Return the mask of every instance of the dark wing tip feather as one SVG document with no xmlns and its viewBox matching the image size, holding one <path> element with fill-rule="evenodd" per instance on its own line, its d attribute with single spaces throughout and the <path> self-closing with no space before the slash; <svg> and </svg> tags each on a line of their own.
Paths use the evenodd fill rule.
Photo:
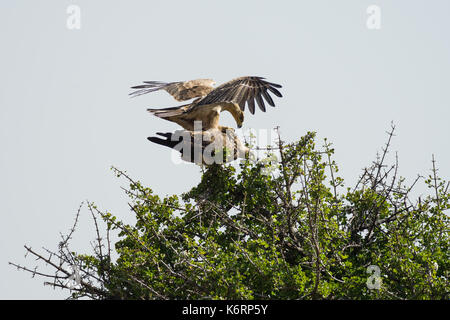
<svg viewBox="0 0 450 320">
<path fill-rule="evenodd" d="M 273 83 L 267 82 L 269 85 L 277 88 L 282 88 L 282 85 L 277 84 Z"/>
<path fill-rule="evenodd" d="M 160 145 L 167 146 L 167 142 L 169 141 L 156 137 L 147 137 L 147 138 L 149 141 Z"/>
<path fill-rule="evenodd" d="M 267 91 L 267 88 L 265 88 L 262 90 L 262 94 L 264 98 L 268 103 L 270 106 L 274 107 L 275 105 L 273 100 L 270 96 Z"/>
<path fill-rule="evenodd" d="M 255 112 L 255 102 L 253 98 L 254 97 L 250 98 L 251 99 L 247 100 L 247 104 L 250 112 L 252 113 L 250 114 L 254 114 Z"/>
<path fill-rule="evenodd" d="M 157 81 L 143 81 L 143 83 L 144 83 L 152 85 L 163 85 L 168 84 L 167 82 Z"/>
<path fill-rule="evenodd" d="M 266 88 L 272 92 L 272 93 L 278 97 L 282 97 L 282 94 L 276 89 L 270 86 L 269 86 Z"/>
<path fill-rule="evenodd" d="M 157 132 L 156 134 L 167 138 L 170 139 L 172 135 L 172 133 L 167 133 Z"/>
<path fill-rule="evenodd" d="M 131 89 L 136 89 L 151 88 L 147 85 L 139 85 L 131 87 Z"/>
<path fill-rule="evenodd" d="M 178 141 L 174 141 L 171 139 L 172 135 L 171 133 L 157 133 L 157 134 L 162 136 L 166 138 L 167 139 L 163 139 L 158 137 L 147 137 L 148 140 L 154 143 L 165 146 L 170 148 L 174 148 L 179 142 Z"/>
<path fill-rule="evenodd" d="M 165 87 L 171 83 L 162 82 L 158 81 L 143 81 L 144 85 L 137 85 L 130 88 L 136 90 L 138 90 L 133 92 L 129 93 L 130 96 L 135 97 L 145 94 L 163 89 Z"/>
<path fill-rule="evenodd" d="M 246 101 L 245 100 L 242 100 L 238 103 L 240 108 L 242 111 L 245 111 L 245 105 Z"/>
<path fill-rule="evenodd" d="M 266 111 L 265 105 L 263 100 L 261 96 L 262 95 L 257 94 L 255 97 L 255 98 L 260 109 L 264 112 Z"/>
</svg>

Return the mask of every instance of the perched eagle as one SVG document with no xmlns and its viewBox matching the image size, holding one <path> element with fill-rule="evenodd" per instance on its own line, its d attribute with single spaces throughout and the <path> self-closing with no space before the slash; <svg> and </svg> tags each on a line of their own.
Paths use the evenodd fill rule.
<svg viewBox="0 0 450 320">
<path fill-rule="evenodd" d="M 251 113 L 255 114 L 255 100 L 261 110 L 265 113 L 266 109 L 264 100 L 271 106 L 275 106 L 274 102 L 268 91 L 279 97 L 283 97 L 277 89 L 282 87 L 281 85 L 265 81 L 263 77 L 253 76 L 247 76 L 234 79 L 215 88 L 212 86 L 216 83 L 210 79 L 200 79 L 181 82 L 172 82 L 168 83 L 156 81 L 144 81 L 145 84 L 132 87 L 135 91 L 129 94 L 132 96 L 137 96 L 159 90 L 164 90 L 170 94 L 178 101 L 183 101 L 196 98 L 193 102 L 185 105 L 160 109 L 147 109 L 148 111 L 161 118 L 177 123 L 186 130 L 195 131 L 194 121 L 201 121 L 203 131 L 216 128 L 222 131 L 228 128 L 219 125 L 219 116 L 221 111 L 227 111 L 231 113 L 240 129 L 244 120 L 244 114 L 246 103 Z"/>
<path fill-rule="evenodd" d="M 148 137 L 147 139 L 152 142 L 177 150 L 181 153 L 181 158 L 186 161 L 198 164 L 207 164 L 228 162 L 240 158 L 247 158 L 250 154 L 250 149 L 244 145 L 238 138 L 233 129 L 226 130 L 225 132 L 219 129 L 213 128 L 206 131 L 196 131 L 178 130 L 173 133 L 162 133 L 158 132 L 157 135 L 164 137 L 165 139 L 158 137 Z"/>
</svg>

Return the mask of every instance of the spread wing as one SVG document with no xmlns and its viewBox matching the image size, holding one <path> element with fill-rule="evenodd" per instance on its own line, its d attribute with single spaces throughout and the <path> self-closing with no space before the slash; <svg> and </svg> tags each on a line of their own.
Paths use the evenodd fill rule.
<svg viewBox="0 0 450 320">
<path fill-rule="evenodd" d="M 244 111 L 246 103 L 251 113 L 254 114 L 255 110 L 255 99 L 261 111 L 266 112 L 264 100 L 271 106 L 275 106 L 272 98 L 269 93 L 269 91 L 278 97 L 282 97 L 281 93 L 276 89 L 282 87 L 281 85 L 265 81 L 263 77 L 251 76 L 247 76 L 234 79 L 221 85 L 210 92 L 204 97 L 194 103 L 193 107 L 215 103 L 224 102 L 231 102 L 239 104 L 242 111 Z"/>
<path fill-rule="evenodd" d="M 178 101 L 183 101 L 191 99 L 205 96 L 214 89 L 214 81 L 210 79 L 197 79 L 195 80 L 174 82 L 166 83 L 168 82 L 152 81 L 144 81 L 143 85 L 134 86 L 130 88 L 137 90 L 129 94 L 134 97 L 160 90 L 164 90 L 174 97 Z"/>
</svg>

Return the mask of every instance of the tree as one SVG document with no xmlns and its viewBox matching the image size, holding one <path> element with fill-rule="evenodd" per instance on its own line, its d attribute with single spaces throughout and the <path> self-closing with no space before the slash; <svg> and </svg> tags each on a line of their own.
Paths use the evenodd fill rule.
<svg viewBox="0 0 450 320">
<path fill-rule="evenodd" d="M 339 176 L 331 144 L 326 141 L 322 147 L 316 148 L 315 133 L 309 132 L 295 143 L 285 143 L 279 137 L 277 146 L 268 148 L 269 154 L 278 153 L 279 162 L 270 157 L 263 161 L 242 161 L 237 169 L 229 164 L 207 166 L 197 187 L 180 196 L 160 197 L 121 170 L 113 168 L 114 174 L 129 181 L 129 188 L 125 190 L 130 199 L 129 206 L 136 217 L 135 225 L 126 225 L 109 212 L 101 211 L 95 204 L 88 202 L 87 207 L 92 216 L 97 236 L 94 252 L 88 255 L 70 251 L 69 243 L 77 224 L 80 208 L 70 233 L 63 237 L 56 251 L 37 252 L 26 245 L 27 252 L 52 267 L 54 272 L 42 272 L 12 263 L 17 268 L 52 279 L 48 284 L 70 290 L 71 298 L 89 297 L 97 299 L 449 299 L 449 218 L 446 213 L 450 207 L 448 183 L 438 177 L 434 159 L 432 172 L 428 178 L 418 177 L 410 186 L 405 185 L 405 179 L 397 175 L 398 161 L 388 167 L 385 162 L 394 132 L 393 126 L 381 156 L 363 171 L 356 186 L 349 188 Z M 412 200 L 411 191 L 420 180 L 430 190 L 429 194 Z M 119 239 L 115 244 L 117 259 L 112 258 L 111 232 L 118 232 Z"/>
</svg>

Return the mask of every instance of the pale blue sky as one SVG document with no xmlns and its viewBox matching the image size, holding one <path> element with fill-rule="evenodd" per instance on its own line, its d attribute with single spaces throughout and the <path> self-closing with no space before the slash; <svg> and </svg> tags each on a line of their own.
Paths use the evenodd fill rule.
<svg viewBox="0 0 450 320">
<path fill-rule="evenodd" d="M 80 201 L 89 199 L 127 221 L 134 221 L 119 187 L 125 183 L 115 178 L 108 166 L 115 165 L 154 189 L 160 195 L 185 192 L 199 181 L 199 169 L 194 165 L 173 165 L 170 150 L 147 142 L 146 137 L 158 131 L 173 131 L 177 126 L 147 114 L 145 108 L 178 105 L 167 94 L 161 93 L 131 99 L 127 96 L 130 86 L 145 80 L 177 81 L 198 78 L 213 78 L 219 83 L 244 75 L 260 75 L 283 85 L 284 99 L 276 99 L 277 107 L 254 115 L 246 114 L 245 128 L 272 128 L 279 125 L 285 140 L 291 141 L 312 130 L 334 143 L 341 174 L 349 184 L 355 181 L 362 167 L 370 163 L 383 144 L 391 121 L 398 126 L 392 150 L 399 153 L 401 174 L 411 179 L 419 173 L 426 174 L 434 152 L 444 178 L 450 177 L 449 125 L 450 81 L 450 2 L 445 0 L 421 1 L 404 0 L 388 1 L 343 0 L 277 1 L 139 1 L 73 0 L 19 1 L 0 2 L 0 215 L 0 298 L 49 299 L 66 297 L 65 293 L 42 286 L 43 280 L 15 270 L 6 262 L 13 261 L 33 267 L 34 259 L 24 259 L 24 243 L 38 249 L 44 246 L 54 250 L 60 233 L 69 230 Z M 89 251 L 94 234 L 88 213 L 84 211 L 74 245 L 82 251 Z M 373 3 L 381 8 L 381 30 L 368 30 L 366 8 Z M 67 30 L 67 6 L 77 4 L 81 10 L 81 30 Z M 223 116 L 225 124 L 234 125 L 230 116 Z"/>
</svg>

